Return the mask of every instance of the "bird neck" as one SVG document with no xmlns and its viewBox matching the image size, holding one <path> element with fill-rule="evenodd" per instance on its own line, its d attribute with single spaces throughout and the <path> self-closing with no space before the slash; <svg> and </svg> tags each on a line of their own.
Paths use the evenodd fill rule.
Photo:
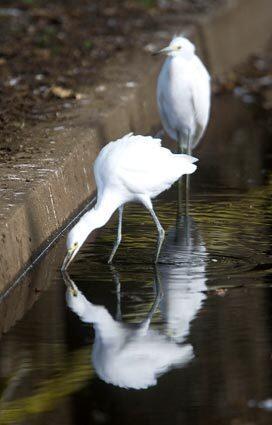
<svg viewBox="0 0 272 425">
<path fill-rule="evenodd" d="M 118 334 L 118 328 L 119 324 L 114 320 L 108 311 L 105 307 L 100 305 L 96 305 L 87 300 L 85 296 L 80 292 L 82 291 L 77 290 L 77 296 L 72 296 L 70 289 L 67 292 L 67 303 L 70 309 L 79 316 L 82 321 L 86 323 L 92 323 L 95 329 L 96 333 L 96 338 L 106 340 Z"/>
<path fill-rule="evenodd" d="M 91 232 L 92 231 L 105 225 L 115 211 L 122 203 L 113 193 L 104 193 L 102 196 L 98 196 L 98 199 L 96 205 L 82 217 L 82 219 Z"/>
<path fill-rule="evenodd" d="M 188 61 L 192 60 L 195 56 L 195 54 L 193 50 L 184 50 L 184 51 L 177 53 L 176 53 L 171 56 L 172 62 L 173 63 L 178 63 L 184 61 Z"/>
<path fill-rule="evenodd" d="M 101 321 L 94 322 L 93 324 L 95 332 L 95 338 L 96 342 L 99 342 L 103 344 L 107 343 L 108 344 L 112 343 L 116 343 L 115 341 L 121 338 L 123 334 L 122 329 L 122 328 L 119 323 L 115 321 L 109 313 L 107 311 L 108 315 L 108 316 L 103 319 L 103 322 Z"/>
</svg>

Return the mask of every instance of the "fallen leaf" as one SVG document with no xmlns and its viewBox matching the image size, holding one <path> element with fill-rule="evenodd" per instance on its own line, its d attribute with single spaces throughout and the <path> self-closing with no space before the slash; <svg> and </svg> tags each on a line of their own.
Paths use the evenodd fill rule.
<svg viewBox="0 0 272 425">
<path fill-rule="evenodd" d="M 62 99 L 70 98 L 74 96 L 74 94 L 72 90 L 71 89 L 67 89 L 60 86 L 52 86 L 50 90 L 51 93 L 55 96 Z"/>
</svg>

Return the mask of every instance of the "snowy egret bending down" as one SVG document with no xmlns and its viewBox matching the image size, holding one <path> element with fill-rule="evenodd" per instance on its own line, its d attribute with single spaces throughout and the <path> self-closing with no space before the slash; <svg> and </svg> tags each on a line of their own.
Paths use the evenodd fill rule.
<svg viewBox="0 0 272 425">
<path fill-rule="evenodd" d="M 192 150 L 197 146 L 206 128 L 208 122 L 210 109 L 210 76 L 204 65 L 195 53 L 195 45 L 183 36 L 174 37 L 168 47 L 162 49 L 156 53 L 166 54 L 168 56 L 164 63 L 158 79 L 157 90 L 157 98 L 158 106 L 163 126 L 170 137 L 178 142 L 179 153 L 186 153 L 190 155 Z"/>
<path fill-rule="evenodd" d="M 109 261 L 111 262 L 121 241 L 121 233 L 123 206 L 126 202 L 136 201 L 141 202 L 149 211 L 158 229 L 158 246 L 155 261 L 158 260 L 160 250 L 164 237 L 164 231 L 153 209 L 151 199 L 155 197 L 168 188 L 183 175 L 193 173 L 196 169 L 196 165 L 192 164 L 198 160 L 188 155 L 178 155 L 161 146 L 161 140 L 146 136 L 135 135 L 131 133 L 114 142 L 111 142 L 104 147 L 99 154 L 94 164 L 94 173 L 97 186 L 97 202 L 94 208 L 84 214 L 77 224 L 70 231 L 67 238 L 67 253 L 62 266 L 62 271 L 67 268 L 88 236 L 94 229 L 102 227 L 110 218 L 116 209 L 119 209 L 119 220 L 117 237 Z"/>
</svg>

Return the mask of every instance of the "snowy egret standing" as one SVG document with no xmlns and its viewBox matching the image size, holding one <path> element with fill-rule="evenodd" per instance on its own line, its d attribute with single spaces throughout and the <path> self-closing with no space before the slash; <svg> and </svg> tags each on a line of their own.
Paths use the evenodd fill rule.
<svg viewBox="0 0 272 425">
<path fill-rule="evenodd" d="M 195 45 L 183 36 L 179 36 L 173 38 L 169 46 L 156 52 L 167 55 L 158 79 L 157 90 L 157 102 L 163 126 L 170 137 L 178 142 L 178 153 L 186 153 L 190 155 L 192 150 L 197 146 L 206 128 L 208 122 L 210 109 L 210 76 L 204 65 L 195 53 Z M 186 214 L 188 214 L 190 180 L 188 175 L 186 178 Z M 181 180 L 179 180 L 178 199 L 179 215 L 181 212 Z"/>
<path fill-rule="evenodd" d="M 173 38 L 168 47 L 162 49 L 156 53 L 166 54 L 167 58 L 164 63 L 158 79 L 157 90 L 157 98 L 158 106 L 163 126 L 170 137 L 178 142 L 179 153 L 186 153 L 190 155 L 192 150 L 197 146 L 206 128 L 208 122 L 210 109 L 210 97 L 211 93 L 210 84 L 210 76 L 204 65 L 195 53 L 195 45 L 183 36 Z"/>
<path fill-rule="evenodd" d="M 161 140 L 146 136 L 135 135 L 131 133 L 116 141 L 109 143 L 101 150 L 94 164 L 94 173 L 97 186 L 97 202 L 94 208 L 85 213 L 69 233 L 67 239 L 67 253 L 62 266 L 62 271 L 67 268 L 88 236 L 94 229 L 102 227 L 110 218 L 116 209 L 119 209 L 119 221 L 117 238 L 109 260 L 111 262 L 121 241 L 121 233 L 123 205 L 128 202 L 134 201 L 141 202 L 149 211 L 156 225 L 158 232 L 158 243 L 155 261 L 158 260 L 160 250 L 164 237 L 164 231 L 153 209 L 151 198 L 155 197 L 168 188 L 183 175 L 193 173 L 197 166 L 193 164 L 197 159 L 187 155 L 178 155 L 161 146 Z"/>
</svg>

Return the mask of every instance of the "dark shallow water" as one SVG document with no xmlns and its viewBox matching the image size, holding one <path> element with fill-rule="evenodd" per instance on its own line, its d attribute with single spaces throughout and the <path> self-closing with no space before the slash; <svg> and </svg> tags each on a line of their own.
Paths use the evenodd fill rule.
<svg viewBox="0 0 272 425">
<path fill-rule="evenodd" d="M 272 303 L 271 270 L 272 208 L 271 204 L 272 184 L 271 165 L 272 159 L 271 136 L 257 116 L 230 97 L 215 99 L 213 119 L 209 131 L 196 155 L 200 157 L 199 170 L 192 177 L 192 192 L 189 218 L 177 218 L 176 186 L 155 202 L 155 208 L 166 231 L 166 239 L 157 270 L 150 262 L 155 246 L 156 235 L 154 226 L 147 212 L 139 204 L 125 207 L 123 241 L 116 256 L 115 269 L 105 264 L 113 243 L 116 217 L 104 228 L 98 231 L 84 248 L 71 268 L 70 275 L 81 292 L 77 300 L 70 296 L 69 303 L 75 313 L 66 305 L 66 288 L 58 272 L 64 253 L 64 238 L 59 242 L 0 306 L 1 329 L 0 374 L 0 424 L 72 425 L 96 424 L 223 424 L 272 424 L 272 412 L 257 404 L 272 397 Z M 163 292 L 163 299 L 158 292 L 160 286 Z M 96 321 L 95 330 L 89 321 Z M 83 316 L 85 323 L 77 316 Z"/>
</svg>

